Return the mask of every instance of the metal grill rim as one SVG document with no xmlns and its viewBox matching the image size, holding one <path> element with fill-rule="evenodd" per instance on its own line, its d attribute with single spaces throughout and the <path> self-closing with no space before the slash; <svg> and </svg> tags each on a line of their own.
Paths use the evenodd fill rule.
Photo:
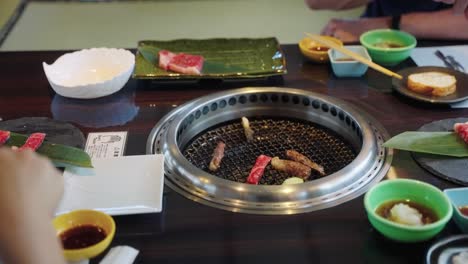
<svg viewBox="0 0 468 264">
<path fill-rule="evenodd" d="M 246 88 L 228 91 L 200 98 L 179 107 L 165 117 L 155 126 L 148 139 L 147 146 L 147 153 L 164 153 L 166 157 L 166 184 L 176 191 L 193 200 L 215 207 L 231 211 L 261 214 L 285 214 L 307 212 L 333 206 L 349 200 L 357 196 L 384 177 L 389 168 L 394 150 L 387 150 L 381 146 L 388 134 L 381 125 L 366 114 L 337 99 L 314 93 L 296 89 L 272 88 Z M 287 187 L 293 193 L 303 192 L 324 193 L 302 200 L 295 200 L 289 201 L 276 198 L 276 194 L 285 191 L 286 187 L 282 186 L 249 186 L 217 178 L 197 168 L 190 168 L 190 163 L 183 157 L 174 157 L 181 154 L 179 147 L 185 144 L 184 139 L 194 121 L 199 118 L 204 118 L 210 121 L 210 106 L 214 102 L 226 102 L 225 107 L 239 103 L 246 112 L 251 111 L 248 104 L 262 101 L 263 94 L 277 94 L 276 103 L 288 105 L 307 104 L 305 97 L 309 99 L 308 105 L 312 108 L 320 110 L 345 124 L 362 140 L 362 147 L 357 157 L 350 165 L 328 177 L 333 178 L 331 182 L 327 178 L 315 180 L 304 184 L 300 187 Z M 340 182 L 340 177 L 345 177 L 356 168 L 368 170 L 363 177 L 354 183 L 338 190 L 328 190 L 321 187 Z M 205 185 L 210 186 L 225 186 L 227 182 L 231 183 L 226 197 L 206 189 L 198 187 Z M 230 194 L 240 190 L 244 191 L 243 195 L 254 200 L 231 199 Z M 257 95 L 257 102 L 251 100 L 253 94 Z M 172 141 L 167 139 L 168 135 L 175 135 Z M 272 196 L 262 196 L 262 193 L 268 193 Z M 238 101 L 231 105 L 233 98 Z M 201 114 L 196 115 L 199 109 Z M 313 103 L 318 102 L 318 107 Z"/>
</svg>

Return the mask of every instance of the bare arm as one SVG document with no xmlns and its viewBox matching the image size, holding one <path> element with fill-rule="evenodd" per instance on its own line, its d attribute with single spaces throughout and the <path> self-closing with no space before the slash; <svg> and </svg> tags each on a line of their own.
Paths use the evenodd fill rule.
<svg viewBox="0 0 468 264">
<path fill-rule="evenodd" d="M 460 15 L 464 14 L 466 19 L 468 19 L 468 0 L 435 0 L 433 1 L 439 2 L 443 2 L 448 4 L 452 4 L 454 5 L 453 7 L 454 13 Z"/>
<path fill-rule="evenodd" d="M 409 32 L 417 37 L 422 38 L 445 39 L 463 39 L 468 40 L 468 20 L 464 16 L 454 15 L 452 10 L 442 10 L 442 11 L 419 13 L 413 13 L 402 16 L 400 27 L 403 30 Z"/>
<path fill-rule="evenodd" d="M 464 16 L 454 15 L 452 10 L 442 10 L 444 11 L 412 13 L 406 14 L 401 17 L 400 29 L 408 32 L 414 35 L 418 38 L 445 39 L 461 39 L 468 40 L 468 20 Z M 391 25 L 391 17 L 379 17 L 375 18 L 363 18 L 347 20 L 341 19 L 331 19 L 322 31 L 322 34 L 333 36 L 340 39 L 344 42 L 358 42 L 361 34 L 371 29 L 389 28 Z"/>
<path fill-rule="evenodd" d="M 368 4 L 371 0 L 305 0 L 305 3 L 312 9 L 319 9 L 338 10 L 342 10 L 349 9 L 361 6 Z"/>
</svg>

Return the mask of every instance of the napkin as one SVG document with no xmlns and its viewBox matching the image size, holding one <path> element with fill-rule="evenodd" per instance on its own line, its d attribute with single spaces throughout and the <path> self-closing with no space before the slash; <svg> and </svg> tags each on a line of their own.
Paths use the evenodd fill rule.
<svg viewBox="0 0 468 264">
<path fill-rule="evenodd" d="M 452 55 L 468 72 L 468 45 L 460 45 L 458 46 L 445 46 L 435 47 L 415 48 L 412 52 L 411 57 L 415 63 L 419 66 L 435 66 L 446 67 L 443 61 L 436 56 L 435 53 L 436 50 L 440 50 L 445 56 Z"/>
<path fill-rule="evenodd" d="M 117 247 L 113 247 L 100 263 L 101 264 L 129 264 L 133 263 L 135 259 L 139 252 L 138 250 L 129 246 L 115 246 Z"/>
<path fill-rule="evenodd" d="M 162 210 L 162 200 L 164 180 L 164 160 L 163 155 L 141 155 L 139 156 L 128 156 L 109 158 L 92 159 L 93 169 L 86 169 L 66 168 L 63 175 L 65 183 L 64 188 L 64 194 L 57 210 L 56 215 L 79 209 L 93 209 L 102 211 L 111 215 L 117 215 L 159 212 Z"/>
</svg>

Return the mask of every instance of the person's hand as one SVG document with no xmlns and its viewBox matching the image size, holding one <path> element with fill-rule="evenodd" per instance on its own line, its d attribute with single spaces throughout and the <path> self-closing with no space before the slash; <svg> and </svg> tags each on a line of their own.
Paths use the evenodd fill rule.
<svg viewBox="0 0 468 264">
<path fill-rule="evenodd" d="M 0 147 L 0 211 L 2 215 L 2 221 L 0 221 L 0 257 L 7 263 L 36 263 L 61 264 L 65 263 L 58 238 L 51 222 L 54 211 L 63 192 L 63 177 L 53 166 L 50 161 L 28 149 L 17 151 L 4 147 Z"/>
<path fill-rule="evenodd" d="M 433 0 L 437 2 L 442 2 L 448 4 L 453 4 L 453 8 L 455 13 L 458 14 L 464 14 L 467 19 L 468 19 L 468 0 Z"/>
<path fill-rule="evenodd" d="M 14 151 L 5 147 L 0 149 L 0 210 L 3 214 L 7 213 L 11 214 L 22 213 L 32 210 L 52 216 L 55 209 L 63 192 L 63 178 L 56 168 L 54 168 L 50 161 L 28 149 L 20 151 Z"/>
<path fill-rule="evenodd" d="M 350 20 L 338 19 L 333 19 L 329 21 L 320 34 L 331 36 L 337 38 L 346 43 L 353 42 L 358 42 L 361 34 L 365 32 L 373 29 L 386 28 L 390 28 L 391 19 L 387 17 L 382 17 L 378 18 L 363 18 Z"/>
</svg>

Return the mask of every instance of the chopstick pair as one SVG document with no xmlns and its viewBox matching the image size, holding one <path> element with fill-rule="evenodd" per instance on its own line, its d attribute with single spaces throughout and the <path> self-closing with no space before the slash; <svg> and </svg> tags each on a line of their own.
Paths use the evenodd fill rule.
<svg viewBox="0 0 468 264">
<path fill-rule="evenodd" d="M 336 50 L 362 63 L 367 65 L 372 68 L 378 71 L 391 77 L 394 77 L 398 79 L 404 79 L 401 75 L 383 67 L 363 57 L 359 54 L 345 48 L 339 45 L 320 36 L 308 33 L 305 33 L 309 38 L 319 43 L 328 47 Z"/>
</svg>

